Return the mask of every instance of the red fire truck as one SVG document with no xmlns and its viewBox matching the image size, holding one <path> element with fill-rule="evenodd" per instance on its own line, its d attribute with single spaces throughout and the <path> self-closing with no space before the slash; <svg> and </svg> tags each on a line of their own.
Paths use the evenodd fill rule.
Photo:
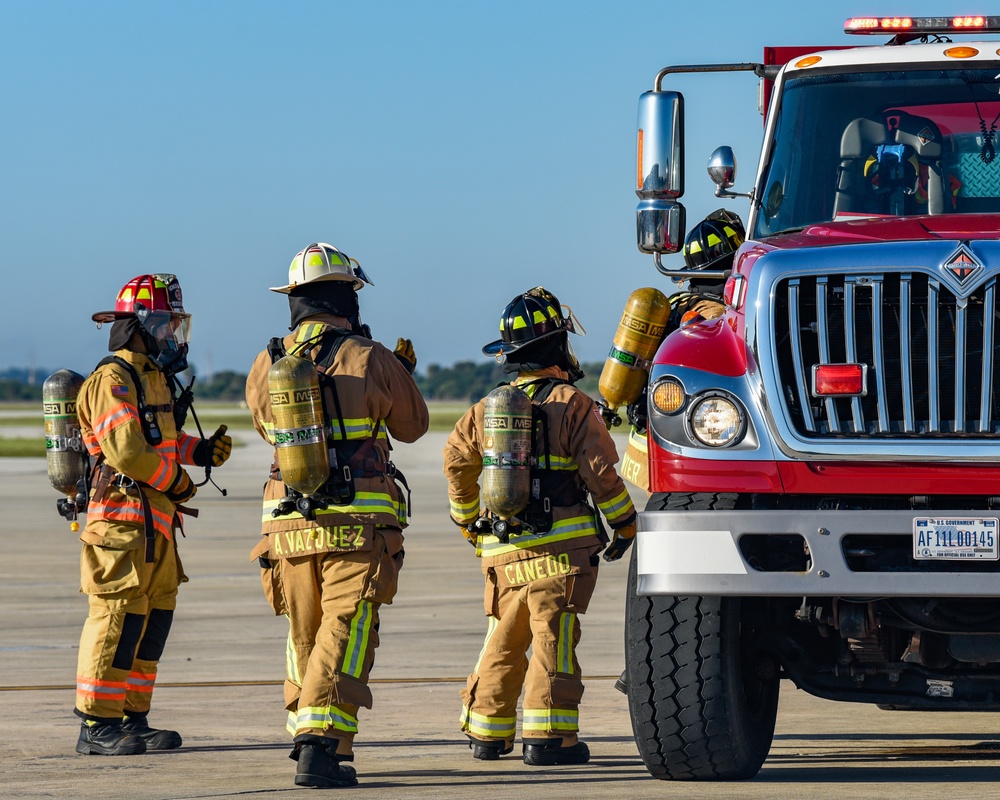
<svg viewBox="0 0 1000 800">
<path fill-rule="evenodd" d="M 665 67 L 639 101 L 637 242 L 665 276 L 684 282 L 692 273 L 664 266 L 660 255 L 678 252 L 683 242 L 683 96 L 663 86 L 691 72 L 754 71 L 767 97 L 763 151 L 752 187 L 738 195 L 732 149 L 720 146 L 708 163 L 718 197 L 749 197 L 748 233 L 726 282 L 724 317 L 684 325 L 663 340 L 649 373 L 647 442 L 651 497 L 640 519 L 627 603 L 625 680 L 636 742 L 650 774 L 663 779 L 735 779 L 755 776 L 771 748 L 781 678 L 821 698 L 875 704 L 884 709 L 1000 710 L 1000 158 L 1000 37 L 1000 16 L 848 19 L 844 32 L 882 36 L 874 46 L 842 47 L 815 52 L 769 49 L 762 63 Z"/>
</svg>

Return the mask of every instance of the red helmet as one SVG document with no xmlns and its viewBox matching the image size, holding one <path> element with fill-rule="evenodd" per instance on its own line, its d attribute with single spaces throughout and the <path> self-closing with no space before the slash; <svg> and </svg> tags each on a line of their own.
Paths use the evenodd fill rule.
<svg viewBox="0 0 1000 800">
<path fill-rule="evenodd" d="M 126 283 L 117 295 L 114 311 L 106 311 L 95 313 L 91 318 L 97 322 L 110 322 L 135 315 L 138 310 L 159 311 L 176 314 L 185 314 L 180 285 L 175 275 L 169 274 L 139 275 Z"/>
<path fill-rule="evenodd" d="M 169 274 L 140 275 L 127 283 L 117 295 L 115 310 L 95 313 L 91 318 L 98 323 L 134 318 L 138 321 L 138 330 L 143 339 L 150 357 L 162 369 L 173 375 L 187 368 L 187 355 L 190 327 L 190 315 L 184 311 L 180 286 L 176 276 Z"/>
</svg>

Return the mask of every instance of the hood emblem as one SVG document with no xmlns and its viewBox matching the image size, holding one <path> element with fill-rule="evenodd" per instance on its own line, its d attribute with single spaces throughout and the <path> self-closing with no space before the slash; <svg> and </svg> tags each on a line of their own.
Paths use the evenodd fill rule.
<svg viewBox="0 0 1000 800">
<path fill-rule="evenodd" d="M 971 276 L 983 268 L 982 264 L 963 242 L 956 249 L 940 266 L 949 271 L 963 283 Z"/>
</svg>

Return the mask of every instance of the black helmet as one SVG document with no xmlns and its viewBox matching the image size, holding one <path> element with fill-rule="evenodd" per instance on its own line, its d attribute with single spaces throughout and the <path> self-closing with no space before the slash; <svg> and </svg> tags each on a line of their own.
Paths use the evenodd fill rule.
<svg viewBox="0 0 1000 800">
<path fill-rule="evenodd" d="M 730 270 L 736 251 L 745 239 L 745 230 L 738 216 L 724 209 L 719 209 L 711 214 L 691 229 L 685 241 L 683 253 L 685 263 L 688 268 L 694 270 L 717 269 Z"/>
<path fill-rule="evenodd" d="M 505 308 L 500 320 L 501 338 L 484 346 L 481 351 L 486 355 L 501 356 L 511 354 L 523 347 L 563 332 L 585 334 L 584 330 L 569 308 L 564 311 L 556 296 L 539 286 L 512 299 Z"/>
</svg>

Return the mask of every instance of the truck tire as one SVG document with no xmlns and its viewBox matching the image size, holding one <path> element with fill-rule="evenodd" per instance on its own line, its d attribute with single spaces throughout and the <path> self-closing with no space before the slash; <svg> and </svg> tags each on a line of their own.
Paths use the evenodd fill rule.
<svg viewBox="0 0 1000 800">
<path fill-rule="evenodd" d="M 629 708 L 635 741 L 645 766 L 653 777 L 664 780 L 744 780 L 756 776 L 768 753 L 774 734 L 780 676 L 775 662 L 757 651 L 754 632 L 760 615 L 753 613 L 753 600 L 733 597 L 700 597 L 640 596 L 636 595 L 636 551 L 632 552 L 626 608 L 626 664 Z M 734 507 L 726 501 L 736 495 L 654 495 L 646 509 L 700 509 Z"/>
</svg>

